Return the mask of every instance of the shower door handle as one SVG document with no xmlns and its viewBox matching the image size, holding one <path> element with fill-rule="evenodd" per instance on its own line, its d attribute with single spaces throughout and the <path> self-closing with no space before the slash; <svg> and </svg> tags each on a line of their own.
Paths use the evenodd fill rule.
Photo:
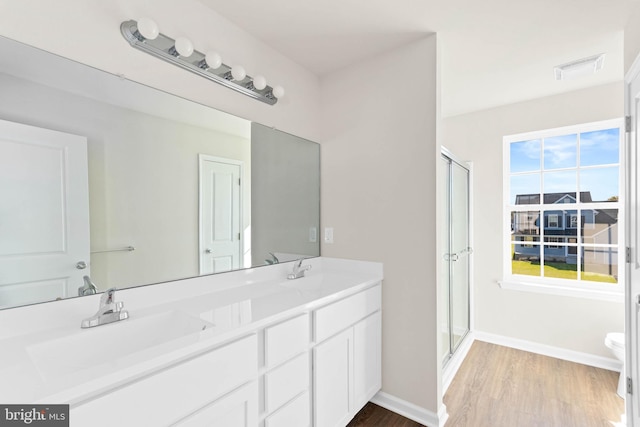
<svg viewBox="0 0 640 427">
<path fill-rule="evenodd" d="M 466 248 L 456 253 L 447 253 L 443 255 L 443 259 L 446 261 L 458 261 L 462 255 L 467 254 L 471 255 L 473 252 L 473 248 L 469 247 Z"/>
<path fill-rule="evenodd" d="M 458 261 L 459 257 L 460 256 L 456 253 L 452 253 L 450 254 L 448 253 L 443 255 L 443 257 L 445 261 Z"/>
</svg>

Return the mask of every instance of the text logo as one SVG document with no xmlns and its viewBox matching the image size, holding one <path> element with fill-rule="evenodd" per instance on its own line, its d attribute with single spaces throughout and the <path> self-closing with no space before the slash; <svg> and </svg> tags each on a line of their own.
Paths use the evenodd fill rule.
<svg viewBox="0 0 640 427">
<path fill-rule="evenodd" d="M 69 427 L 69 405 L 62 404 L 50 405 L 0 405 L 0 427 L 30 426 L 41 427 Z"/>
</svg>

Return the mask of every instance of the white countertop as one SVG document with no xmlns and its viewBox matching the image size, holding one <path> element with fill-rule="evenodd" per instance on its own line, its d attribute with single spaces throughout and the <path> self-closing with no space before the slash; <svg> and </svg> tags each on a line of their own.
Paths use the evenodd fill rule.
<svg viewBox="0 0 640 427">
<path fill-rule="evenodd" d="M 382 265 L 378 263 L 319 258 L 304 261 L 314 267 L 302 279 L 285 280 L 293 263 L 283 264 L 117 291 L 115 301 L 123 301 L 130 315 L 128 320 L 88 329 L 80 329 L 80 320 L 95 313 L 100 295 L 0 311 L 0 403 L 69 403 L 73 405 L 116 387 L 255 331 L 265 326 L 345 297 L 369 287 L 383 279 Z M 115 337 L 131 335 L 132 331 L 140 331 L 140 340 L 113 342 Z M 172 330 L 183 327 L 196 329 L 186 335 Z M 105 359 L 99 348 L 106 348 L 116 356 Z M 154 335 L 161 337 L 161 342 L 154 344 Z M 74 350 L 82 353 L 82 357 L 75 357 Z M 91 363 L 86 363 L 86 354 L 90 354 Z M 125 351 L 119 355 L 119 344 Z"/>
</svg>

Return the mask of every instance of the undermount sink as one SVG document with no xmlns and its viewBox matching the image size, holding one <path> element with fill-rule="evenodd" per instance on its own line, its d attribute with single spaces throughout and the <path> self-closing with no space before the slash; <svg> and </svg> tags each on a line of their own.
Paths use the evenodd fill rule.
<svg viewBox="0 0 640 427">
<path fill-rule="evenodd" d="M 152 350 L 178 340 L 190 337 L 197 339 L 196 333 L 215 326 L 210 323 L 178 311 L 170 311 L 159 314 L 135 318 L 87 329 L 78 329 L 77 333 L 30 346 L 26 350 L 32 362 L 44 380 L 54 380 L 106 364 L 121 367 L 144 360 Z M 111 366 L 105 365 L 106 370 Z"/>
</svg>

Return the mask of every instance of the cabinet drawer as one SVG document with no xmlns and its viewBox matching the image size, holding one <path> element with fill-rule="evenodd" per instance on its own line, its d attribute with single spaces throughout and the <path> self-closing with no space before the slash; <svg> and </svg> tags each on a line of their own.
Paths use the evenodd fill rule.
<svg viewBox="0 0 640 427">
<path fill-rule="evenodd" d="M 300 427 L 308 427 L 310 424 L 310 404 L 309 393 L 305 392 L 276 412 L 265 419 L 265 427 L 289 427 L 293 426 Z"/>
<path fill-rule="evenodd" d="M 308 314 L 304 314 L 265 329 L 265 364 L 268 369 L 275 366 L 308 349 L 310 339 L 309 320 Z"/>
<path fill-rule="evenodd" d="M 301 355 L 274 370 L 265 374 L 265 397 L 266 413 L 272 412 L 303 391 L 308 390 L 310 377 L 309 360 L 309 354 L 305 353 Z"/>
<path fill-rule="evenodd" d="M 166 425 L 183 418 L 237 387 L 257 377 L 257 339 L 254 334 L 235 342 L 137 381 L 72 409 L 70 416 L 71 426 L 113 427 L 113 417 L 105 416 L 117 409 L 119 426 Z"/>
<path fill-rule="evenodd" d="M 381 286 L 377 285 L 373 287 L 354 295 L 319 309 L 314 312 L 314 336 L 316 344 L 343 330 L 381 308 Z"/>
<path fill-rule="evenodd" d="M 209 405 L 177 423 L 175 427 L 244 427 L 257 425 L 258 415 L 258 389 L 257 382 L 254 381 Z"/>
</svg>

